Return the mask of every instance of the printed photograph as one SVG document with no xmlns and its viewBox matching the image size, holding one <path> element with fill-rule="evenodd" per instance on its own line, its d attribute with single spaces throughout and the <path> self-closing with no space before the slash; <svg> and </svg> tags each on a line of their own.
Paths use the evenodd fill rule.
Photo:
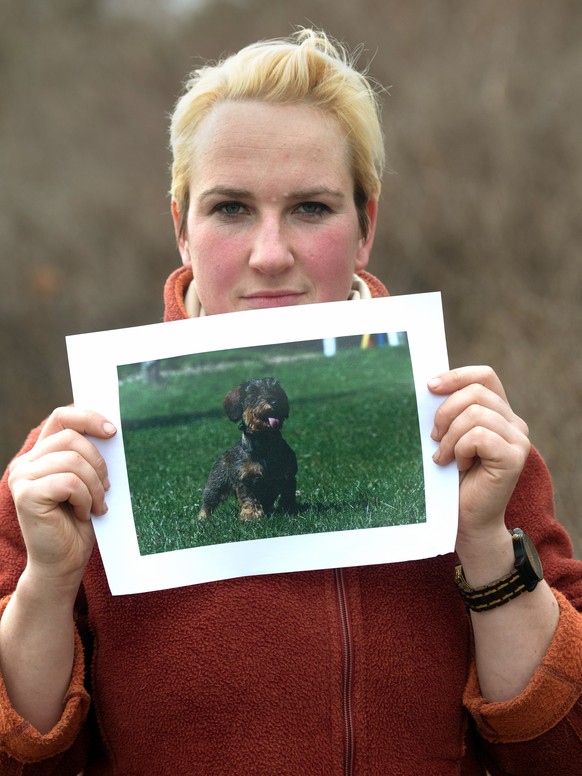
<svg viewBox="0 0 582 776">
<path fill-rule="evenodd" d="M 321 339 L 207 352 L 117 366 L 120 415 L 133 517 L 140 555 L 145 556 L 185 549 L 260 539 L 422 523 L 427 519 L 419 418 L 407 332 L 390 332 Z"/>
</svg>

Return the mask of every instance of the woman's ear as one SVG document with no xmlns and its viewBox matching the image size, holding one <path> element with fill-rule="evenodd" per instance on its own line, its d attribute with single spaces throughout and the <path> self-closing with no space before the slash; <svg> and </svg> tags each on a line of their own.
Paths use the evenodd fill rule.
<svg viewBox="0 0 582 776">
<path fill-rule="evenodd" d="M 356 259 L 356 264 L 355 269 L 358 271 L 365 269 L 369 261 L 370 255 L 373 245 L 377 220 L 378 210 L 378 201 L 377 197 L 370 197 L 366 205 L 369 227 L 366 236 L 362 235 L 360 239 Z"/>
<path fill-rule="evenodd" d="M 192 263 L 188 238 L 186 228 L 182 228 L 182 224 L 181 213 L 177 201 L 172 197 L 171 206 L 171 210 L 177 244 L 184 266 L 191 266 Z"/>
</svg>

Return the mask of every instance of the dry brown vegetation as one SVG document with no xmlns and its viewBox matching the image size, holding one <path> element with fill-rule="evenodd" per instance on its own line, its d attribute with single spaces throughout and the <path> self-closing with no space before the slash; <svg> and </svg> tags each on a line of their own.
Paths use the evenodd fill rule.
<svg viewBox="0 0 582 776">
<path fill-rule="evenodd" d="M 576 455 L 582 444 L 582 369 L 579 337 L 582 330 L 581 230 L 582 6 L 577 0 L 511 0 L 501 3 L 454 0 L 319 0 L 273 3 L 266 0 L 215 1 L 195 17 L 177 20 L 108 15 L 99 0 L 4 0 L 0 14 L 0 357 L 2 362 L 0 452 L 2 465 L 18 449 L 29 427 L 70 396 L 64 341 L 65 334 L 153 322 L 162 315 L 161 284 L 177 262 L 167 200 L 166 120 L 184 75 L 204 57 L 215 58 L 258 38 L 286 34 L 293 24 L 318 24 L 353 45 L 366 43 L 361 62 L 371 60 L 371 73 L 391 89 L 384 101 L 390 175 L 385 178 L 382 216 L 372 269 L 397 293 L 443 291 L 452 364 L 488 362 L 501 374 L 516 411 L 528 420 L 534 442 L 547 459 L 555 478 L 559 515 L 574 537 L 577 557 L 582 557 L 582 529 L 578 516 L 582 490 Z"/>
</svg>

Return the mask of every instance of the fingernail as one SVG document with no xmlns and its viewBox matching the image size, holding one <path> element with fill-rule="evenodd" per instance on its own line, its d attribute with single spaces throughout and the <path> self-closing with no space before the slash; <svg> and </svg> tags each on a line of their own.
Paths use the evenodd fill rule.
<svg viewBox="0 0 582 776">
<path fill-rule="evenodd" d="M 106 477 L 103 481 L 103 487 L 105 491 L 108 491 L 110 489 L 111 485 L 110 481 L 108 477 Z"/>
<path fill-rule="evenodd" d="M 112 435 L 116 433 L 116 429 L 114 425 L 113 424 L 109 422 L 105 422 L 103 425 L 103 431 L 108 435 Z"/>
<path fill-rule="evenodd" d="M 432 457 L 433 461 L 437 464 L 441 457 L 441 453 L 440 448 L 436 450 Z"/>
<path fill-rule="evenodd" d="M 439 376 L 431 378 L 428 382 L 428 384 L 430 388 L 436 389 L 442 384 L 442 380 Z"/>
</svg>

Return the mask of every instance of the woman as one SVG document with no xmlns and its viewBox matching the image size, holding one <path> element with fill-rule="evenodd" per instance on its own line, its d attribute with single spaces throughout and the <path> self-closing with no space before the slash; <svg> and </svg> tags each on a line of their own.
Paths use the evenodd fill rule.
<svg viewBox="0 0 582 776">
<path fill-rule="evenodd" d="M 60 408 L 34 433 L 2 482 L 0 517 L 2 557 L 3 616 L 0 622 L 0 763 L 6 773 L 166 774 L 404 774 L 582 773 L 581 672 L 582 618 L 571 602 L 582 606 L 582 565 L 572 560 L 569 540 L 552 516 L 550 483 L 542 460 L 529 446 L 527 425 L 512 412 L 499 379 L 488 367 L 468 367 L 437 376 L 428 387 L 446 397 L 436 414 L 433 437 L 439 444 L 435 466 L 456 461 L 461 475 L 457 553 L 463 572 L 456 591 L 454 556 L 402 564 L 257 577 L 132 596 L 110 597 L 88 515 L 106 512 L 107 470 L 88 436 L 108 438 L 117 432 L 105 418 L 82 408 Z M 376 95 L 368 80 L 353 68 L 346 53 L 322 34 L 305 29 L 288 40 L 252 45 L 220 64 L 194 72 L 172 118 L 172 213 L 183 266 L 165 284 L 166 320 L 267 307 L 386 295 L 383 285 L 365 271 L 374 239 L 383 156 Z M 515 549 L 526 540 L 509 532 L 515 524 L 531 535 L 540 548 L 547 581 L 529 561 L 526 591 Z"/>
</svg>

